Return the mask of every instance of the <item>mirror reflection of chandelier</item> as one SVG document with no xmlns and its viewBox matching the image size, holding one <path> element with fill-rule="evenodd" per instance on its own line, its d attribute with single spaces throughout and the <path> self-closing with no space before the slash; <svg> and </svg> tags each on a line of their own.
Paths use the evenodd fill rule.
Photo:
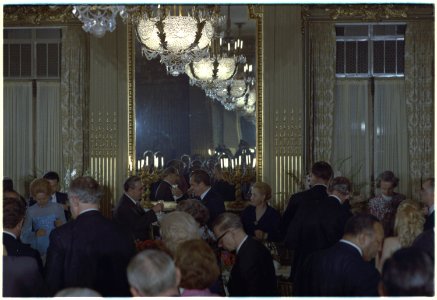
<svg viewBox="0 0 437 300">
<path fill-rule="evenodd" d="M 223 85 L 230 82 L 236 74 L 240 65 L 244 64 L 246 60 L 244 56 L 239 54 L 242 45 L 235 45 L 235 50 L 233 54 L 229 51 L 222 52 L 218 50 L 217 40 L 215 40 L 211 48 L 210 53 L 211 54 L 209 58 L 204 58 L 198 61 L 194 61 L 186 65 L 185 72 L 190 78 L 190 84 L 198 86 L 205 90 L 213 88 L 221 84 Z"/>
<path fill-rule="evenodd" d="M 220 16 L 218 6 L 209 5 L 195 6 L 190 9 L 188 6 L 163 6 L 159 5 L 135 6 L 83 6 L 74 6 L 73 12 L 84 24 L 84 30 L 90 26 L 84 20 L 90 20 L 90 24 L 96 23 L 96 36 L 102 37 L 106 31 L 114 31 L 116 24 L 115 19 L 118 12 L 123 19 L 129 18 L 136 26 L 137 39 L 141 42 L 143 54 L 150 60 L 160 55 L 160 62 L 166 65 L 167 72 L 174 76 L 184 73 L 186 64 L 207 57 L 211 39 L 217 35 L 217 30 L 224 21 L 224 16 Z M 100 12 L 97 14 L 90 14 L 91 7 Z"/>
</svg>

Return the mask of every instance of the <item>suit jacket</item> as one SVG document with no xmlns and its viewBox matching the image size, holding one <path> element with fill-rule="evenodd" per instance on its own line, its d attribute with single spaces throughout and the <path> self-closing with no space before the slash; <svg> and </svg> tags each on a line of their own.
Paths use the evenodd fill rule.
<svg viewBox="0 0 437 300">
<path fill-rule="evenodd" d="M 159 183 L 159 184 L 156 191 L 155 198 L 156 200 L 173 201 L 174 201 L 174 198 L 172 192 L 172 188 L 171 184 L 163 180 Z"/>
<path fill-rule="evenodd" d="M 418 248 L 424 251 L 429 254 L 433 261 L 434 261 L 435 256 L 435 244 L 434 246 L 435 240 L 435 235 L 434 228 L 423 231 L 419 236 L 417 236 L 412 245 L 412 247 Z"/>
<path fill-rule="evenodd" d="M 230 278 L 227 286 L 229 292 L 229 296 L 278 296 L 277 287 L 277 281 L 272 257 L 270 253 L 264 245 L 250 237 L 249 236 L 241 246 L 236 256 L 235 263 L 231 271 Z"/>
<path fill-rule="evenodd" d="M 208 227 L 212 228 L 211 227 L 211 226 L 215 218 L 219 215 L 225 211 L 224 201 L 220 194 L 219 194 L 215 191 L 212 189 L 210 189 L 201 201 L 208 209 L 209 210 L 209 214 Z"/>
<path fill-rule="evenodd" d="M 38 251 L 32 248 L 27 244 L 25 244 L 6 233 L 3 233 L 3 245 L 5 246 L 8 256 L 26 256 L 34 258 L 36 260 L 38 268 L 41 274 L 42 274 L 43 270 L 43 264 L 41 258 L 41 257 Z"/>
<path fill-rule="evenodd" d="M 339 242 L 330 248 L 312 254 L 304 263 L 304 270 L 295 280 L 293 286 L 293 296 L 339 296 L 344 297 L 367 296 L 378 296 L 378 285 L 380 278 L 379 273 L 372 263 L 364 261 L 357 249 L 350 245 L 343 242 Z"/>
<path fill-rule="evenodd" d="M 98 211 L 93 210 L 81 214 L 75 219 L 52 231 L 50 235 L 50 242 L 47 254 L 46 267 L 46 281 L 52 295 L 62 289 L 69 287 L 87 287 L 95 290 L 105 297 L 115 297 L 130 296 L 129 287 L 127 280 L 126 269 L 130 259 L 136 253 L 133 241 L 118 225 L 106 218 Z"/>
<path fill-rule="evenodd" d="M 3 256 L 3 297 L 48 297 L 45 283 L 43 279 L 42 274 L 39 270 L 37 261 L 32 257 L 28 257 L 24 256 L 20 257 L 14 256 Z"/>
<path fill-rule="evenodd" d="M 280 228 L 281 236 L 285 238 L 289 225 L 293 219 L 300 205 L 309 201 L 319 201 L 324 198 L 328 196 L 326 190 L 326 186 L 322 185 L 316 185 L 308 190 L 297 193 L 292 195 L 284 212 L 282 216 L 280 224 Z"/>
<path fill-rule="evenodd" d="M 146 211 L 142 208 L 134 204 L 132 201 L 127 195 L 123 194 L 117 206 L 114 211 L 114 220 L 118 223 L 131 235 L 133 239 L 145 240 L 150 239 L 150 230 L 151 224 L 157 220 L 156 213 L 152 210 Z"/>
<path fill-rule="evenodd" d="M 332 196 L 329 196 L 316 203 L 310 202 L 304 203 L 300 206 L 295 216 L 288 229 L 285 243 L 290 249 L 295 250 L 293 258 L 293 266 L 291 270 L 291 278 L 298 276 L 299 268 L 309 254 L 319 250 L 328 248 L 340 240 L 343 234 L 345 223 L 352 215 L 347 206 L 341 204 L 338 199 Z"/>
<path fill-rule="evenodd" d="M 427 216 L 425 222 L 424 227 L 424 231 L 431 229 L 435 227 L 435 209 L 431 214 Z"/>
<path fill-rule="evenodd" d="M 55 193 L 56 197 L 56 202 L 62 205 L 68 205 L 68 195 L 67 193 L 57 192 Z M 71 213 L 69 209 L 64 209 L 65 216 L 67 221 L 71 220 Z M 31 206 L 35 204 L 37 202 L 31 196 L 29 199 L 29 206 Z"/>
</svg>

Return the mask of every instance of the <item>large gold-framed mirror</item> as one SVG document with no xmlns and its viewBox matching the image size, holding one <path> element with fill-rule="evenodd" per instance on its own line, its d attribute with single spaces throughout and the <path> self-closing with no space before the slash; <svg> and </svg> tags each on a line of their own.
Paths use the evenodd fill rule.
<svg viewBox="0 0 437 300">
<path fill-rule="evenodd" d="M 187 75 L 183 74 L 176 77 L 166 74 L 165 66 L 156 59 L 148 61 L 141 53 L 141 47 L 135 35 L 135 29 L 129 25 L 128 30 L 128 122 L 129 160 L 135 169 L 138 161 L 146 150 L 162 152 L 166 161 L 173 159 L 180 159 L 182 154 L 208 156 L 208 150 L 233 140 L 233 144 L 225 145 L 234 152 L 238 149 L 238 143 L 242 140 L 248 142 L 251 147 L 256 148 L 256 177 L 261 179 L 262 169 L 262 79 L 262 6 L 252 5 L 232 5 L 221 7 L 222 12 L 230 11 L 241 15 L 243 9 L 246 20 L 238 31 L 234 28 L 234 34 L 247 35 L 249 30 L 252 30 L 251 36 L 242 36 L 245 40 L 245 46 L 253 52 L 247 59 L 254 67 L 256 78 L 253 90 L 256 96 L 256 109 L 252 120 L 239 116 L 234 112 L 227 111 L 217 103 L 207 97 L 203 91 L 197 87 L 190 86 Z M 237 125 L 230 122 L 216 123 L 217 119 L 226 120 L 237 120 L 240 132 L 236 134 L 230 130 Z M 242 21 L 232 15 L 231 20 L 235 28 Z M 206 131 L 213 134 L 201 134 Z M 209 123 L 202 122 L 208 119 Z"/>
</svg>

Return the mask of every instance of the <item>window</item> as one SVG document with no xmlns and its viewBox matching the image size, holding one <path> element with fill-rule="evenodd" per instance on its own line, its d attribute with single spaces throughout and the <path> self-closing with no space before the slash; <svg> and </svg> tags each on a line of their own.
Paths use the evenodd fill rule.
<svg viewBox="0 0 437 300">
<path fill-rule="evenodd" d="M 6 79 L 59 79 L 60 75 L 61 43 L 61 29 L 57 28 L 9 28 L 4 30 L 4 50 L 3 54 L 4 68 L 3 74 Z"/>
<path fill-rule="evenodd" d="M 336 26 L 336 77 L 404 77 L 404 43 L 406 24 L 340 24 Z"/>
</svg>

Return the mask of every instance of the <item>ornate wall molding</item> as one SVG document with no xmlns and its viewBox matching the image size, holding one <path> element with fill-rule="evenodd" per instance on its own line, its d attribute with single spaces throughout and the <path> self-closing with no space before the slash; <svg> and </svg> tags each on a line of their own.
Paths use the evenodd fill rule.
<svg viewBox="0 0 437 300">
<path fill-rule="evenodd" d="M 302 21 L 304 22 L 313 20 L 316 21 L 357 21 L 372 22 L 404 20 L 406 19 L 415 20 L 434 19 L 433 6 L 431 5 L 402 5 L 390 4 L 386 5 L 374 4 L 367 4 L 365 5 L 304 5 L 302 8 Z"/>
<path fill-rule="evenodd" d="M 72 5 L 7 5 L 3 7 L 3 18 L 4 26 L 18 26 L 33 25 L 31 26 L 40 25 L 81 25 L 81 22 L 72 14 Z"/>
<path fill-rule="evenodd" d="M 256 91 L 257 95 L 256 114 L 256 133 L 257 147 L 256 151 L 257 153 L 257 164 L 256 168 L 257 180 L 261 180 L 263 172 L 263 104 L 263 51 L 262 47 L 263 37 L 263 6 L 259 5 L 248 5 L 250 18 L 256 20 L 256 60 L 257 68 Z"/>
</svg>

